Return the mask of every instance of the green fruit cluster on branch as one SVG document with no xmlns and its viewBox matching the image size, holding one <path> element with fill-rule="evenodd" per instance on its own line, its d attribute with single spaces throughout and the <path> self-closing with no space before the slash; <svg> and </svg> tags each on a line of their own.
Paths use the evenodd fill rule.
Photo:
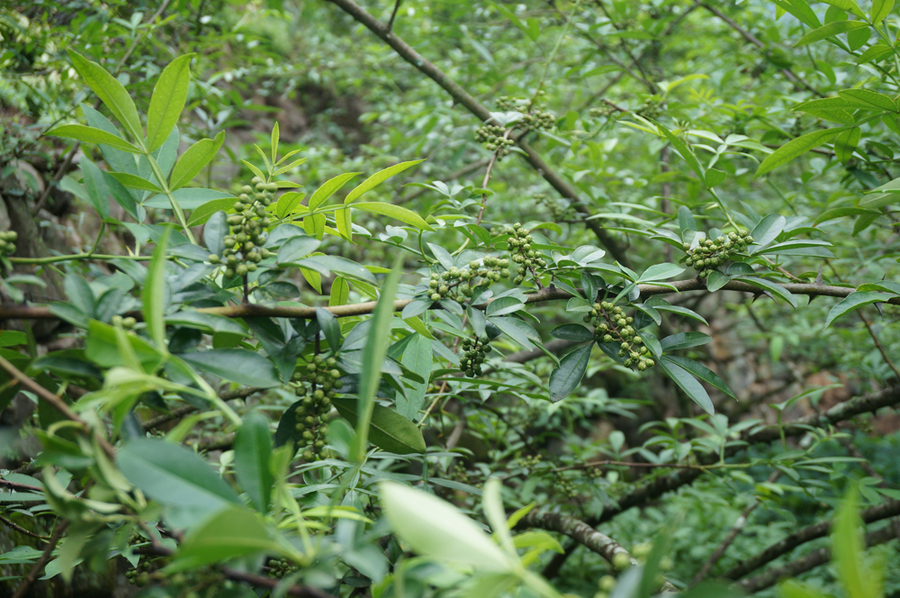
<svg viewBox="0 0 900 598">
<path fill-rule="evenodd" d="M 295 393 L 299 398 L 300 403 L 295 410 L 295 427 L 297 434 L 299 448 L 305 448 L 302 454 L 304 460 L 311 462 L 322 458 L 322 452 L 325 446 L 328 427 L 326 421 L 332 405 L 331 401 L 335 398 L 342 384 L 339 380 L 342 374 L 336 367 L 337 361 L 334 357 L 324 358 L 317 354 L 311 361 L 300 366 L 294 373 L 292 377 Z"/>
<path fill-rule="evenodd" d="M 514 225 L 505 229 L 503 233 L 509 235 L 507 242 L 507 248 L 512 254 L 512 260 L 521 266 L 520 272 L 513 281 L 517 286 L 524 281 L 525 277 L 524 271 L 530 271 L 536 277 L 537 271 L 546 268 L 546 261 L 536 248 L 532 246 L 534 239 L 527 229 L 524 229 L 520 223 L 515 223 Z"/>
<path fill-rule="evenodd" d="M 487 354 L 490 350 L 489 345 L 489 339 L 486 337 L 476 337 L 473 339 L 466 339 L 462 341 L 462 348 L 464 352 L 460 360 L 460 370 L 464 372 L 466 376 L 471 377 L 481 376 L 483 372 L 482 366 L 485 360 Z"/>
<path fill-rule="evenodd" d="M 699 278 L 705 278 L 719 266 L 733 260 L 735 256 L 742 253 L 748 245 L 753 242 L 753 237 L 745 230 L 738 232 L 731 232 L 714 240 L 706 239 L 693 248 L 687 242 L 683 246 L 686 252 L 684 263 L 698 270 Z"/>
<path fill-rule="evenodd" d="M 506 96 L 502 96 L 496 100 L 497 107 L 501 110 L 509 112 L 512 111 L 517 111 L 523 114 L 522 119 L 516 122 L 514 127 L 528 131 L 546 129 L 552 127 L 555 122 L 555 117 L 551 112 L 540 109 L 535 106 L 535 102 Z M 538 96 L 542 97 L 545 93 L 539 92 Z"/>
<path fill-rule="evenodd" d="M 17 232 L 13 231 L 2 231 L 0 234 L 0 255 L 11 255 L 16 251 L 16 247 L 15 243 L 17 239 Z"/>
<path fill-rule="evenodd" d="M 509 265 L 509 260 L 486 255 L 480 263 L 476 260 L 470 261 L 466 267 L 461 268 L 453 267 L 441 273 L 431 273 L 428 285 L 428 295 L 429 299 L 436 302 L 446 298 L 461 301 L 474 295 L 474 289 L 483 282 L 497 282 L 510 276 Z"/>
<path fill-rule="evenodd" d="M 537 194 L 533 197 L 538 203 L 546 207 L 550 212 L 553 221 L 560 222 L 569 222 L 577 220 L 578 216 L 576 211 L 570 202 L 563 202 L 562 200 L 549 198 L 544 194 Z"/>
<path fill-rule="evenodd" d="M 643 339 L 637 335 L 633 326 L 634 318 L 630 316 L 626 316 L 623 308 L 610 302 L 605 301 L 593 305 L 589 315 L 585 316 L 585 321 L 591 323 L 594 328 L 595 341 L 599 343 L 619 343 L 618 355 L 624 358 L 624 366 L 629 367 L 636 367 L 639 371 L 643 371 L 655 365 L 648 348 L 643 345 Z"/>
<path fill-rule="evenodd" d="M 500 157 L 506 155 L 509 151 L 509 147 L 515 143 L 508 135 L 506 128 L 500 125 L 486 124 L 476 130 L 475 137 L 476 141 L 485 145 L 486 149 L 493 152 L 497 152 Z"/>
<path fill-rule="evenodd" d="M 258 177 L 254 177 L 251 181 L 253 186 L 245 185 L 233 206 L 236 213 L 228 216 L 226 221 L 232 233 L 223 238 L 225 247 L 221 256 L 213 254 L 208 257 L 211 264 L 225 264 L 225 277 L 244 276 L 256 270 L 259 262 L 270 255 L 269 250 L 261 246 L 266 242 L 266 228 L 271 223 L 266 209 L 274 200 L 274 193 L 277 189 L 276 183 L 272 182 L 267 183 Z"/>
</svg>

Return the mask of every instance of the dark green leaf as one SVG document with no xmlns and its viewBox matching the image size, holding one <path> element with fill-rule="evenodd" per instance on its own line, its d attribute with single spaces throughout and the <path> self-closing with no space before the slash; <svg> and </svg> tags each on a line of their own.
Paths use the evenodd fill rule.
<svg viewBox="0 0 900 598">
<path fill-rule="evenodd" d="M 666 355 L 663 359 L 670 363 L 674 363 L 683 368 L 701 380 L 716 388 L 732 398 L 736 398 L 734 394 L 723 380 L 710 369 L 696 361 L 688 359 L 683 357 L 671 355 Z"/>
<path fill-rule="evenodd" d="M 684 392 L 706 412 L 710 414 L 714 414 L 714 407 L 706 391 L 702 386 L 689 372 L 670 360 L 670 356 L 665 356 L 659 362 L 662 369 Z"/>
<path fill-rule="evenodd" d="M 590 358 L 593 343 L 589 343 L 570 352 L 561 359 L 559 367 L 551 373 L 549 385 L 551 401 L 556 402 L 566 397 L 578 387 L 586 371 Z"/>
<path fill-rule="evenodd" d="M 834 128 L 830 129 L 819 130 L 803 135 L 790 141 L 768 156 L 759 166 L 756 172 L 756 176 L 760 176 L 776 168 L 793 160 L 801 155 L 830 140 L 844 130 L 843 128 Z"/>
<path fill-rule="evenodd" d="M 835 319 L 868 304 L 885 301 L 891 298 L 891 294 L 876 292 L 853 292 L 842 300 L 831 309 L 825 321 L 824 328 L 828 328 Z"/>
<path fill-rule="evenodd" d="M 271 362 L 260 355 L 243 349 L 230 348 L 228 349 L 214 349 L 202 352 L 182 354 L 182 359 L 192 365 L 202 370 L 213 374 L 227 380 L 248 386 L 267 388 L 278 386 L 282 383 L 274 366 Z"/>
<path fill-rule="evenodd" d="M 413 422 L 394 411 L 378 404 L 374 404 L 368 428 L 368 437 L 371 442 L 380 448 L 391 453 L 402 454 L 425 453 L 426 445 L 420 429 Z M 354 425 L 358 425 L 358 401 L 351 399 L 334 399 L 332 402 L 339 413 Z"/>
<path fill-rule="evenodd" d="M 272 449 L 268 421 L 260 412 L 254 411 L 244 418 L 242 426 L 236 433 L 234 443 L 234 459 L 235 475 L 240 486 L 249 496 L 254 507 L 261 513 L 267 513 L 272 489 L 275 480 L 270 470 L 269 463 Z"/>
<path fill-rule="evenodd" d="M 552 330 L 550 334 L 552 337 L 565 340 L 578 341 L 589 341 L 593 340 L 593 333 L 586 327 L 580 324 L 564 324 Z"/>
</svg>

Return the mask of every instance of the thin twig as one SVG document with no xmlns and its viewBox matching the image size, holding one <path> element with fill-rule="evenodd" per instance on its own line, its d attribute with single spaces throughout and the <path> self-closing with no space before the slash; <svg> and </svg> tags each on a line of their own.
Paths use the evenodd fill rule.
<svg viewBox="0 0 900 598">
<path fill-rule="evenodd" d="M 875 333 L 870 323 L 861 310 L 857 310 L 857 314 L 864 324 L 877 349 L 886 363 L 894 373 L 898 381 L 900 381 L 900 371 L 889 357 L 878 337 Z"/>
<path fill-rule="evenodd" d="M 721 558 L 727 549 L 741 532 L 744 530 L 748 519 L 751 513 L 761 504 L 758 497 L 754 497 L 754 499 L 743 511 L 728 534 L 707 560 L 692 580 L 690 586 L 692 587 L 697 585 L 706 578 L 712 568 Z M 767 480 L 767 483 L 775 483 L 782 473 L 780 470 L 774 470 Z"/>
<path fill-rule="evenodd" d="M 44 542 L 49 541 L 49 538 L 36 533 L 29 530 L 4 517 L 0 516 L 0 522 L 10 528 L 21 534 L 29 536 Z"/>
<path fill-rule="evenodd" d="M 11 598 L 23 598 L 39 575 L 51 558 L 53 551 L 69 524 L 68 520 L 60 520 L 57 524 L 43 552 L 37 561 L 19 585 Z"/>
<path fill-rule="evenodd" d="M 92 435 L 110 459 L 115 458 L 115 449 L 97 431 L 92 431 L 88 423 L 74 412 L 62 399 L 39 384 L 22 372 L 6 359 L 0 356 L 0 367 L 13 377 L 25 388 L 33 392 L 68 419 L 80 424 L 85 434 Z"/>
</svg>

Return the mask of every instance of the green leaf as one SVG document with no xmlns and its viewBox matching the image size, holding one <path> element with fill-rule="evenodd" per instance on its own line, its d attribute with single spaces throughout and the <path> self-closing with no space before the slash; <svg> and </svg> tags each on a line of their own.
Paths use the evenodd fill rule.
<svg viewBox="0 0 900 598">
<path fill-rule="evenodd" d="M 108 172 L 108 175 L 112 176 L 127 188 L 131 188 L 148 191 L 161 194 L 162 190 L 150 181 L 140 176 L 122 172 Z"/>
<path fill-rule="evenodd" d="M 371 413 L 367 430 L 367 439 L 383 450 L 397 454 L 420 454 L 425 453 L 427 447 L 420 429 L 411 421 L 397 412 L 378 404 L 374 404 Z M 360 421 L 358 416 L 359 402 L 354 399 L 333 399 L 332 403 L 341 415 L 354 425 L 359 425 Z"/>
<path fill-rule="evenodd" d="M 586 371 L 590 358 L 593 343 L 589 343 L 570 352 L 561 359 L 560 364 L 551 374 L 549 382 L 550 397 L 553 402 L 557 402 L 567 396 L 578 387 Z"/>
<path fill-rule="evenodd" d="M 281 385 L 281 381 L 274 365 L 264 357 L 256 353 L 244 349 L 232 348 L 224 348 L 192 353 L 188 353 L 180 355 L 183 360 L 198 368 L 227 380 L 248 386 L 264 388 L 269 388 Z"/>
<path fill-rule="evenodd" d="M 352 205 L 355 208 L 374 213 L 385 215 L 419 228 L 421 230 L 430 231 L 434 230 L 428 223 L 417 214 L 409 209 L 391 204 L 378 202 L 359 202 Z"/>
<path fill-rule="evenodd" d="M 209 164 L 218 152 L 224 141 L 224 130 L 212 140 L 206 138 L 196 142 L 179 157 L 172 170 L 170 177 L 170 191 L 177 190 L 188 183 Z"/>
<path fill-rule="evenodd" d="M 361 173 L 356 172 L 342 174 L 332 178 L 320 186 L 312 195 L 308 203 L 309 209 L 312 211 L 316 209 L 326 201 L 348 181 Z"/>
<path fill-rule="evenodd" d="M 797 307 L 797 302 L 795 297 L 783 287 L 777 284 L 762 278 L 745 276 L 734 279 L 739 280 L 758 287 L 767 291 L 773 295 L 781 298 L 787 302 L 796 309 Z"/>
<path fill-rule="evenodd" d="M 755 253 L 755 251 L 764 247 L 776 239 L 778 235 L 782 232 L 787 221 L 785 217 L 779 214 L 769 214 L 760 221 L 753 229 L 750 234 L 754 240 L 750 254 Z"/>
<path fill-rule="evenodd" d="M 313 237 L 305 235 L 296 235 L 287 240 L 279 249 L 276 260 L 278 264 L 285 264 L 298 261 L 307 256 L 320 246 L 320 241 Z"/>
<path fill-rule="evenodd" d="M 675 264 L 669 263 L 653 264 L 644 271 L 636 282 L 643 283 L 666 280 L 674 277 L 684 272 L 684 268 Z"/>
<path fill-rule="evenodd" d="M 853 292 L 842 300 L 831 309 L 826 319 L 824 328 L 828 328 L 835 319 L 868 304 L 887 301 L 891 298 L 891 294 L 876 292 Z"/>
<path fill-rule="evenodd" d="M 397 400 L 397 411 L 409 420 L 413 420 L 423 405 L 431 374 L 433 363 L 433 345 L 431 340 L 421 334 L 416 333 L 406 346 L 400 360 L 402 365 L 422 378 L 424 382 L 407 381 L 406 397 L 398 395 Z"/>
<path fill-rule="evenodd" d="M 293 211 L 302 201 L 306 194 L 299 192 L 286 192 L 281 195 L 277 201 L 275 213 L 278 218 L 282 219 L 293 212 Z"/>
<path fill-rule="evenodd" d="M 152 94 L 147 115 L 148 119 L 147 130 L 147 150 L 153 152 L 163 144 L 178 121 L 186 101 L 190 79 L 190 62 L 195 54 L 188 54 L 174 59 L 161 73 Z"/>
<path fill-rule="evenodd" d="M 492 300 L 486 307 L 485 313 L 487 317 L 504 315 L 516 312 L 523 308 L 525 304 L 519 297 L 506 296 L 508 297 L 502 297 Z"/>
<path fill-rule="evenodd" d="M 683 141 L 664 126 L 654 121 L 655 125 L 671 143 L 673 147 L 685 160 L 701 181 L 705 181 L 705 173 L 699 161 L 687 145 Z"/>
<path fill-rule="evenodd" d="M 98 144 L 104 144 L 120 150 L 135 154 L 141 153 L 140 149 L 127 141 L 118 136 L 103 130 L 83 125 L 73 124 L 57 126 L 46 133 L 47 135 L 68 138 L 83 142 Z"/>
<path fill-rule="evenodd" d="M 135 141 L 142 141 L 143 137 L 141 123 L 134 103 L 124 86 L 114 77 L 98 64 L 88 60 L 76 52 L 69 50 L 69 55 L 74 67 L 85 82 L 122 124 Z"/>
<path fill-rule="evenodd" d="M 103 218 L 109 217 L 110 207 L 109 197 L 110 193 L 102 171 L 92 162 L 84 156 L 79 163 L 79 167 L 82 172 L 83 176 L 84 189 L 86 190 L 88 201 Z"/>
<path fill-rule="evenodd" d="M 845 128 L 831 128 L 812 132 L 801 136 L 790 141 L 764 159 L 758 168 L 755 176 L 760 176 L 782 165 L 787 163 L 838 135 Z"/>
<path fill-rule="evenodd" d="M 179 524 L 171 523 L 176 527 L 181 527 L 183 523 L 196 524 L 199 518 L 231 504 L 239 504 L 238 496 L 214 469 L 193 451 L 183 446 L 152 438 L 140 438 L 126 443 L 116 454 L 116 464 L 124 476 L 150 498 L 174 510 L 174 515 Z M 197 519 L 184 521 L 189 516 Z"/>
<path fill-rule="evenodd" d="M 732 391 L 722 379 L 710 369 L 696 361 L 688 359 L 683 357 L 671 355 L 667 355 L 662 358 L 670 363 L 674 363 L 683 368 L 701 380 L 716 388 L 732 398 L 736 398 Z"/>
<path fill-rule="evenodd" d="M 695 331 L 689 331 L 672 335 L 665 338 L 660 341 L 661 348 L 665 351 L 671 351 L 700 346 L 709 343 L 712 339 L 709 335 Z"/>
<path fill-rule="evenodd" d="M 894 5 L 894 0 L 873 0 L 870 15 L 873 25 L 877 25 L 885 18 L 889 15 Z"/>
<path fill-rule="evenodd" d="M 164 232 L 157 242 L 148 269 L 147 276 L 142 289 L 143 313 L 150 337 L 162 353 L 167 351 L 164 311 L 165 313 L 166 285 L 165 271 L 167 262 L 166 257 L 166 251 L 171 228 L 166 227 Z"/>
<path fill-rule="evenodd" d="M 540 343 L 540 337 L 534 329 L 529 323 L 515 317 L 492 317 L 489 321 L 508 336 L 524 347 L 528 348 L 536 343 Z"/>
<path fill-rule="evenodd" d="M 831 550 L 839 578 L 849 598 L 879 598 L 883 596 L 881 576 L 865 564 L 865 545 L 861 529 L 863 525 L 858 508 L 857 488 L 853 487 L 843 499 L 834 524 L 831 540 Z"/>
<path fill-rule="evenodd" d="M 808 27 L 813 28 L 818 28 L 821 24 L 817 16 L 806 0 L 772 0 L 776 5 L 792 15 Z"/>
<path fill-rule="evenodd" d="M 234 443 L 234 459 L 235 475 L 240 486 L 249 496 L 252 504 L 261 514 L 268 511 L 271 493 L 275 481 L 269 466 L 269 462 L 272 450 L 271 437 L 266 417 L 258 411 L 254 411 L 244 418 L 242 426 L 236 433 Z"/>
<path fill-rule="evenodd" d="M 846 20 L 831 22 L 812 31 L 803 36 L 795 45 L 795 47 L 800 47 L 847 32 L 863 28 L 868 27 L 867 23 L 859 21 L 853 21 Z"/>
<path fill-rule="evenodd" d="M 189 227 L 197 226 L 206 223 L 210 216 L 215 213 L 221 211 L 225 212 L 232 211 L 235 200 L 234 196 L 225 198 L 217 199 L 205 203 L 192 211 L 187 222 Z"/>
<path fill-rule="evenodd" d="M 65 538 L 59 548 L 59 552 L 57 562 L 61 576 L 66 583 L 70 585 L 74 571 L 74 567 L 79 563 L 78 558 L 82 550 L 87 543 L 103 525 L 94 522 L 80 521 L 76 520 L 74 524 L 70 528 Z"/>
<path fill-rule="evenodd" d="M 865 14 L 856 3 L 854 0 L 819 0 L 819 1 L 832 6 L 846 12 L 851 13 L 861 19 L 865 19 Z"/>
<path fill-rule="evenodd" d="M 210 565 L 253 554 L 262 553 L 276 555 L 285 553 L 280 545 L 273 540 L 271 531 L 260 515 L 241 506 L 233 505 L 220 511 L 186 534 L 172 561 L 164 570 L 167 574 L 196 569 Z"/>
<path fill-rule="evenodd" d="M 382 507 L 392 528 L 402 540 L 415 551 L 438 561 L 472 566 L 477 570 L 498 573 L 513 573 L 514 567 L 513 562 L 474 521 L 465 516 L 455 507 L 431 494 L 392 482 L 381 482 L 379 489 Z"/>
<path fill-rule="evenodd" d="M 667 375 L 695 402 L 706 412 L 711 415 L 715 413 L 713 404 L 706 391 L 700 383 L 686 370 L 676 363 L 671 360 L 671 356 L 664 356 L 659 362 L 660 366 Z"/>
<path fill-rule="evenodd" d="M 358 415 L 355 454 L 356 461 L 362 463 L 365 457 L 369 427 L 375 405 L 375 398 L 382 372 L 382 364 L 385 358 L 390 338 L 391 323 L 394 311 L 393 302 L 401 273 L 402 255 L 398 254 L 381 290 L 381 294 L 374 310 L 366 344 L 363 353 L 363 369 L 360 375 L 358 403 Z"/>
<path fill-rule="evenodd" d="M 845 164 L 853 158 L 853 154 L 859 143 L 861 136 L 861 131 L 860 127 L 853 127 L 837 135 L 834 141 L 834 150 L 836 155 L 841 162 Z"/>
<path fill-rule="evenodd" d="M 565 340 L 578 341 L 592 341 L 595 335 L 586 327 L 580 324 L 564 324 L 553 329 L 550 333 L 552 337 Z"/>
<path fill-rule="evenodd" d="M 382 170 L 372 175 L 350 192 L 344 199 L 344 204 L 349 204 L 365 193 L 383 182 L 401 172 L 424 161 L 423 159 L 400 163 Z"/>
<path fill-rule="evenodd" d="M 896 102 L 888 96 L 877 92 L 865 89 L 850 89 L 838 91 L 838 95 L 843 98 L 849 98 L 868 107 L 896 113 L 898 110 Z"/>
</svg>

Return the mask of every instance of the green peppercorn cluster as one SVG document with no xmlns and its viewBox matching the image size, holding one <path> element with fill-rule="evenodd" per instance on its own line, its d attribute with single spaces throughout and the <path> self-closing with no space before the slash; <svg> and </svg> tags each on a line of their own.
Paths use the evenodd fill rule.
<svg viewBox="0 0 900 598">
<path fill-rule="evenodd" d="M 295 409 L 295 427 L 299 441 L 299 448 L 304 448 L 303 459 L 310 462 L 321 458 L 325 446 L 328 429 L 327 418 L 331 408 L 331 402 L 342 385 L 339 379 L 342 374 L 336 367 L 337 361 L 334 357 L 324 358 L 318 355 L 296 370 L 292 377 L 296 394 L 299 398 L 300 404 Z"/>
<path fill-rule="evenodd" d="M 511 276 L 509 269 L 510 263 L 508 259 L 502 259 L 491 256 L 485 256 L 480 262 L 476 260 L 470 261 L 466 267 L 461 268 L 453 267 L 441 273 L 430 273 L 428 288 L 428 297 L 435 302 L 448 298 L 459 301 L 463 298 L 471 298 L 474 294 L 474 289 L 483 282 L 492 283 Z"/>
<path fill-rule="evenodd" d="M 126 579 L 132 584 L 142 587 L 146 585 L 149 581 L 149 573 L 153 564 L 146 558 L 141 558 L 136 566 L 125 573 Z M 138 541 L 143 541 L 142 539 Z"/>
<path fill-rule="evenodd" d="M 555 492 L 566 498 L 574 498 L 578 496 L 578 492 L 574 483 L 567 479 L 561 477 L 555 481 L 553 485 Z"/>
<path fill-rule="evenodd" d="M 271 223 L 266 209 L 274 200 L 274 193 L 278 188 L 275 182 L 267 182 L 255 176 L 252 180 L 253 186 L 247 185 L 243 186 L 240 194 L 233 205 L 236 213 L 228 216 L 226 220 L 232 234 L 226 235 L 223 241 L 225 247 L 221 256 L 213 254 L 208 257 L 211 264 L 225 264 L 225 277 L 244 276 L 256 270 L 259 262 L 270 255 L 270 251 L 262 246 L 266 239 L 266 229 Z"/>
<path fill-rule="evenodd" d="M 533 237 L 526 228 L 525 230 L 520 223 L 515 223 L 512 227 L 507 226 L 503 233 L 509 235 L 507 242 L 507 248 L 512 254 L 512 260 L 522 267 L 514 280 L 514 284 L 519 285 L 524 281 L 525 277 L 524 272 L 526 269 L 531 271 L 533 275 L 536 275 L 536 270 L 546 268 L 546 262 L 537 249 L 532 248 Z"/>
<path fill-rule="evenodd" d="M 662 113 L 662 100 L 657 96 L 651 96 L 646 98 L 640 107 L 633 112 L 647 119 L 657 119 Z"/>
<path fill-rule="evenodd" d="M 269 570 L 268 572 L 270 576 L 278 579 L 282 579 L 292 574 L 298 570 L 298 566 L 295 564 L 288 561 L 287 559 L 282 558 L 280 559 L 271 559 L 268 563 Z"/>
<path fill-rule="evenodd" d="M 604 103 L 604 104 L 598 107 L 591 108 L 589 111 L 589 116 L 593 118 L 606 118 L 613 115 L 618 111 L 612 105 Z"/>
<path fill-rule="evenodd" d="M 634 318 L 626 315 L 622 307 L 617 306 L 610 302 L 605 301 L 593 305 L 589 315 L 585 316 L 585 321 L 591 323 L 594 327 L 595 340 L 599 343 L 617 343 L 620 347 L 618 355 L 624 358 L 624 366 L 629 367 L 636 367 L 639 371 L 643 371 L 655 365 L 648 348 L 644 346 L 642 338 L 638 336 L 633 326 Z"/>
<path fill-rule="evenodd" d="M 11 255 L 16 251 L 16 247 L 15 243 L 17 239 L 17 231 L 2 231 L 0 234 L 0 256 L 5 255 Z"/>
<path fill-rule="evenodd" d="M 555 121 L 555 116 L 549 112 L 535 107 L 533 103 L 528 100 L 513 98 L 506 96 L 502 96 L 496 100 L 497 107 L 501 110 L 509 112 L 516 111 L 523 113 L 523 118 L 514 124 L 515 127 L 528 131 L 544 129 L 552 127 Z M 523 108 L 529 111 L 524 113 Z M 537 95 L 542 96 L 543 92 Z"/>
<path fill-rule="evenodd" d="M 735 255 L 744 251 L 747 245 L 753 242 L 752 236 L 745 230 L 738 232 L 731 232 L 714 240 L 706 239 L 693 248 L 687 242 L 683 246 L 686 252 L 685 264 L 698 270 L 698 277 L 703 278 L 708 277 L 711 272 L 719 266 L 733 259 Z"/>
<path fill-rule="evenodd" d="M 489 339 L 486 337 L 476 337 L 473 339 L 466 339 L 462 341 L 463 356 L 460 359 L 460 370 L 464 372 L 466 376 L 473 377 L 482 375 L 483 371 L 482 366 L 490 349 L 489 346 Z"/>
<path fill-rule="evenodd" d="M 539 454 L 535 454 L 530 456 L 524 456 L 519 458 L 519 463 L 522 467 L 530 469 L 538 465 L 542 462 L 542 456 Z"/>
<path fill-rule="evenodd" d="M 111 323 L 115 326 L 120 326 L 126 330 L 131 330 L 136 326 L 137 322 L 136 318 L 132 317 L 123 317 L 119 315 L 114 315 L 111 319 Z"/>
<path fill-rule="evenodd" d="M 563 222 L 572 221 L 577 219 L 577 213 L 570 203 L 555 199 L 548 198 L 545 194 L 538 194 L 534 196 L 536 201 L 548 209 L 554 221 L 559 222 Z"/>
<path fill-rule="evenodd" d="M 507 132 L 505 127 L 494 124 L 486 123 L 476 130 L 475 137 L 476 141 L 485 145 L 485 148 L 493 152 L 497 152 L 499 157 L 504 156 L 509 153 L 509 147 L 513 145 L 514 141 L 507 136 Z"/>
</svg>

